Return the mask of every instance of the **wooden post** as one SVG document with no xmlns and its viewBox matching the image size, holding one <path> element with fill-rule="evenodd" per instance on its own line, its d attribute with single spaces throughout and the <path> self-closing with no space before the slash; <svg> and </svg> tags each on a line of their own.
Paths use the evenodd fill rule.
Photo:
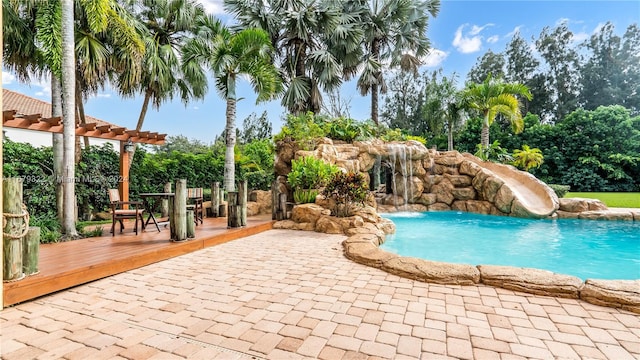
<svg viewBox="0 0 640 360">
<path fill-rule="evenodd" d="M 39 248 L 40 240 L 41 236 L 40 227 L 29 227 L 27 234 L 22 241 L 22 265 L 23 271 L 26 276 L 37 274 L 39 272 L 38 268 L 39 260 Z"/>
<path fill-rule="evenodd" d="M 272 220 L 280 220 L 278 214 L 279 197 L 278 194 L 278 182 L 276 178 L 272 184 L 271 188 L 272 206 Z"/>
<path fill-rule="evenodd" d="M 120 193 L 120 197 L 121 201 L 129 201 L 129 180 L 130 160 L 130 155 L 125 149 L 126 141 L 120 141 L 120 180 L 118 184 L 118 188 Z M 123 205 L 123 209 L 127 209 L 130 207 L 127 204 Z"/>
<path fill-rule="evenodd" d="M 281 214 L 282 218 L 278 220 L 284 220 L 289 218 L 289 216 L 287 210 L 287 195 L 286 193 L 282 193 L 280 194 L 279 195 L 279 210 Z"/>
<path fill-rule="evenodd" d="M 186 179 L 181 179 L 176 182 L 175 190 L 174 203 L 174 208 L 172 216 L 174 219 L 174 225 L 175 231 L 173 232 L 174 236 L 171 238 L 175 241 L 183 241 L 187 239 L 187 230 L 186 207 L 186 202 L 187 190 Z"/>
<path fill-rule="evenodd" d="M 10 281 L 18 280 L 24 277 L 22 269 L 22 238 L 29 224 L 25 224 L 26 218 L 23 217 L 23 204 L 22 200 L 23 196 L 23 184 L 21 178 L 7 178 L 3 180 L 3 217 L 6 221 L 6 225 L 3 229 L 4 234 L 3 239 L 3 280 Z"/>
<path fill-rule="evenodd" d="M 235 228 L 240 226 L 238 222 L 238 207 L 237 203 L 238 193 L 234 191 L 229 191 L 228 194 L 228 228 Z"/>
<path fill-rule="evenodd" d="M 186 211 L 186 220 L 187 234 L 187 238 L 195 238 L 195 219 L 194 210 L 190 209 L 189 209 L 187 210 Z"/>
<path fill-rule="evenodd" d="M 169 200 L 167 199 L 162 199 L 161 202 L 161 217 L 165 218 L 169 216 Z M 171 182 L 168 182 L 164 184 L 163 192 L 167 193 L 171 193 Z M 147 209 L 148 211 L 152 211 L 154 209 Z"/>
<path fill-rule="evenodd" d="M 219 217 L 220 215 L 219 211 L 220 203 L 220 183 L 215 181 L 212 185 L 211 190 L 211 209 L 213 217 Z"/>
<path fill-rule="evenodd" d="M 239 226 L 246 226 L 247 220 L 247 213 L 248 181 L 244 180 L 238 184 L 238 208 L 239 206 L 238 214 L 238 218 L 239 218 L 238 222 Z"/>
</svg>

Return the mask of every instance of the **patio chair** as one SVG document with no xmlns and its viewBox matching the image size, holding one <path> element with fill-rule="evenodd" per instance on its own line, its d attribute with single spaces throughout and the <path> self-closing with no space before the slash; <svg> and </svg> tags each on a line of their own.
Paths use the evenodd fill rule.
<svg viewBox="0 0 640 360">
<path fill-rule="evenodd" d="M 187 188 L 187 209 L 194 211 L 194 221 L 196 225 L 203 223 L 204 214 L 203 201 L 203 188 Z"/>
<path fill-rule="evenodd" d="M 121 201 L 118 189 L 109 189 L 108 192 L 110 202 L 112 217 L 112 225 L 111 230 L 112 236 L 115 236 L 115 228 L 116 222 L 120 222 L 121 234 L 124 229 L 123 219 L 135 219 L 134 231 L 137 236 L 138 232 L 138 219 L 141 223 L 141 229 L 144 230 L 145 226 L 143 218 L 144 208 L 142 202 L 136 201 Z M 132 208 L 124 210 L 123 205 L 130 205 Z"/>
</svg>

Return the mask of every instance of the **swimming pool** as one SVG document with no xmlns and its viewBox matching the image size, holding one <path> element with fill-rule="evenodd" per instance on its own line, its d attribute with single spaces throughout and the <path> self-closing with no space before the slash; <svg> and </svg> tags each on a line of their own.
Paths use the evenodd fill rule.
<svg viewBox="0 0 640 360">
<path fill-rule="evenodd" d="M 385 218 L 391 219 L 396 224 L 396 233 L 388 236 L 381 248 L 399 255 L 453 263 L 496 265 L 537 268 L 575 276 L 580 278 L 629 280 L 640 279 L 640 222 L 559 219 L 555 220 L 537 220 L 449 211 L 437 212 L 383 214 Z"/>
</svg>

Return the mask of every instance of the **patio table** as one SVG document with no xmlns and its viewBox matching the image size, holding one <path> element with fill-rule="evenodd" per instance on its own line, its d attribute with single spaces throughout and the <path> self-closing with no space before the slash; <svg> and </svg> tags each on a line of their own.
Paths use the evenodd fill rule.
<svg viewBox="0 0 640 360">
<path fill-rule="evenodd" d="M 145 223 L 145 227 L 152 221 L 155 225 L 159 233 L 160 231 L 159 223 L 165 226 L 169 223 L 169 219 L 162 222 L 158 222 L 154 214 L 157 210 L 158 211 L 161 204 L 161 200 L 166 199 L 171 203 L 176 193 L 164 193 L 140 193 L 139 196 L 142 200 L 149 214 L 147 218 Z"/>
</svg>

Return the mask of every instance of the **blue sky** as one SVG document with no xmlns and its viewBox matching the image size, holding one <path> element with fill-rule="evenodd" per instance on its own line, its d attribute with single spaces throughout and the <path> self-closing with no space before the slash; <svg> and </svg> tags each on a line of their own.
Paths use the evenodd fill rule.
<svg viewBox="0 0 640 360">
<path fill-rule="evenodd" d="M 458 73 L 462 83 L 466 74 L 488 48 L 495 52 L 502 52 L 517 29 L 525 39 L 537 38 L 545 26 L 554 27 L 562 21 L 566 21 L 577 42 L 585 40 L 604 23 L 611 21 L 615 26 L 616 31 L 620 36 L 631 23 L 640 23 L 640 1 L 555 1 L 551 0 L 533 1 L 494 1 L 442 0 L 440 14 L 430 22 L 428 33 L 433 48 L 431 56 L 426 59 L 422 70 L 435 70 L 441 67 L 445 74 Z M 225 103 L 211 87 L 204 101 L 193 102 L 185 106 L 179 99 L 163 104 L 159 110 L 149 108 L 143 129 L 173 135 L 182 135 L 210 144 L 225 127 Z M 86 103 L 85 110 L 87 114 L 125 127 L 135 128 L 143 98 L 121 99 L 113 89 L 106 88 Z M 239 94 L 245 98 L 238 103 L 236 125 L 241 126 L 244 118 L 254 112 L 259 115 L 266 110 L 275 132 L 279 131 L 282 124 L 280 120 L 285 111 L 280 105 L 280 100 L 256 105 L 255 97 L 247 83 L 241 82 Z M 49 84 L 46 78 L 27 85 L 18 83 L 9 72 L 3 71 L 2 86 L 50 102 Z M 369 98 L 360 96 L 356 90 L 354 82 L 344 83 L 341 89 L 342 99 L 348 99 L 351 105 L 350 116 L 361 121 L 369 117 Z M 209 12 L 223 16 L 222 0 L 200 0 Z"/>
</svg>

